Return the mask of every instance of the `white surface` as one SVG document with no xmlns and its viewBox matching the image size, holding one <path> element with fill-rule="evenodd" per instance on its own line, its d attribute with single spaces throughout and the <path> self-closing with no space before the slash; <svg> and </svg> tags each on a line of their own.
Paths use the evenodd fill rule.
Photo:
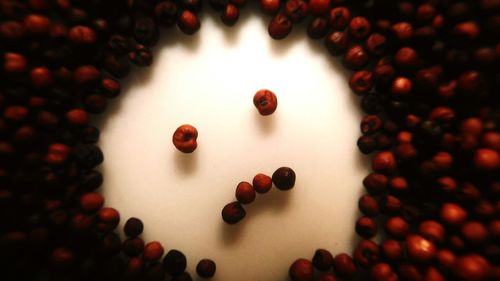
<svg viewBox="0 0 500 281">
<path fill-rule="evenodd" d="M 191 38 L 173 29 L 162 33 L 163 38 L 156 48 L 154 65 L 147 69 L 136 69 L 124 88 L 122 97 L 115 100 L 102 125 L 101 143 L 106 159 L 102 168 L 105 177 L 104 190 L 106 205 L 117 208 L 122 216 L 121 226 L 132 215 L 145 221 L 145 241 L 159 240 L 167 250 L 174 248 L 183 251 L 188 259 L 188 269 L 194 277 L 196 262 L 206 257 L 217 261 L 217 273 L 213 280 L 265 281 L 286 280 L 289 265 L 298 257 L 311 258 L 316 248 L 325 248 L 335 253 L 351 250 L 355 236 L 353 227 L 357 214 L 357 200 L 361 192 L 361 180 L 367 172 L 365 159 L 356 149 L 360 115 L 357 98 L 351 94 L 339 63 L 331 58 L 321 44 L 306 37 L 304 28 L 295 28 L 290 37 L 282 41 L 272 41 L 267 33 L 267 18 L 246 8 L 236 27 L 228 28 L 221 25 L 214 14 L 204 14 L 201 31 Z M 225 204 L 234 200 L 235 186 L 241 181 L 251 181 L 254 175 L 260 172 L 270 175 L 280 166 L 291 166 L 297 174 L 296 187 L 287 193 L 274 189 L 270 193 L 258 196 L 256 202 L 246 207 L 248 217 L 234 226 L 225 225 L 219 213 Z M 176 150 L 170 141 L 174 130 L 183 123 L 193 124 L 199 130 L 198 147 L 194 154 L 186 155 Z M 263 87 L 275 92 L 278 98 L 278 109 L 272 116 L 259 116 L 252 103 L 253 94 Z"/>
</svg>

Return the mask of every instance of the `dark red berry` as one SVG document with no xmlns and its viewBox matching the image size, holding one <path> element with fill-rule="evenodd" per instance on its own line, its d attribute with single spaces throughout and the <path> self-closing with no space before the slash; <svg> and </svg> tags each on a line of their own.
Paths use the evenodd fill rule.
<svg viewBox="0 0 500 281">
<path fill-rule="evenodd" d="M 203 278 L 210 278 L 214 276 L 216 271 L 216 266 L 215 262 L 209 259 L 203 259 L 198 262 L 198 263 L 196 267 L 196 271 L 199 276 Z"/>
<path fill-rule="evenodd" d="M 349 10 L 345 7 L 337 7 L 330 10 L 329 17 L 330 24 L 334 30 L 338 30 L 341 31 L 345 29 L 348 25 L 351 19 L 351 14 Z"/>
<path fill-rule="evenodd" d="M 457 278 L 461 280 L 468 281 L 477 281 L 486 280 L 486 279 L 490 273 L 491 265 L 483 256 L 475 254 L 469 254 L 457 258 L 453 265 L 453 272 Z"/>
<path fill-rule="evenodd" d="M 327 35 L 324 40 L 324 44 L 331 56 L 338 56 L 340 55 L 347 49 L 349 41 L 348 36 L 345 32 L 339 31 L 335 31 Z"/>
<path fill-rule="evenodd" d="M 268 32 L 271 37 L 272 38 L 276 40 L 280 40 L 285 38 L 291 32 L 292 28 L 292 22 L 286 14 L 279 13 L 273 17 L 269 23 L 268 28 Z"/>
<path fill-rule="evenodd" d="M 293 281 L 313 281 L 313 276 L 314 270 L 313 265 L 310 260 L 302 259 L 297 259 L 297 260 L 293 262 L 289 269 L 289 275 L 292 280 Z"/>
<path fill-rule="evenodd" d="M 80 206 L 84 211 L 89 212 L 93 212 L 98 210 L 103 206 L 104 202 L 104 197 L 100 194 L 96 192 L 90 192 L 83 194 L 80 198 Z"/>
<path fill-rule="evenodd" d="M 295 183 L 296 175 L 294 171 L 291 168 L 287 167 L 280 167 L 274 172 L 272 176 L 272 180 L 276 187 L 281 190 L 289 190 L 293 188 Z"/>
<path fill-rule="evenodd" d="M 365 18 L 361 16 L 353 17 L 349 24 L 349 32 L 352 37 L 356 39 L 362 39 L 366 37 L 370 34 L 371 28 L 370 22 Z"/>
<path fill-rule="evenodd" d="M 361 237 L 365 239 L 368 239 L 374 237 L 377 233 L 377 225 L 374 219 L 366 216 L 362 216 L 356 221 L 355 228 L 356 233 Z"/>
<path fill-rule="evenodd" d="M 369 267 L 373 265 L 378 262 L 380 253 L 379 246 L 374 242 L 370 240 L 361 240 L 356 247 L 354 251 L 353 256 L 354 260 L 360 265 L 364 267 Z"/>
<path fill-rule="evenodd" d="M 240 202 L 233 202 L 228 204 L 222 209 L 222 210 L 221 214 L 224 221 L 229 224 L 236 224 L 246 216 L 246 212 Z"/>
<path fill-rule="evenodd" d="M 125 234 L 129 237 L 136 237 L 142 234 L 144 227 L 142 222 L 140 219 L 132 217 L 127 220 L 124 226 L 124 230 Z"/>
<path fill-rule="evenodd" d="M 120 218 L 119 212 L 116 209 L 107 207 L 108 208 L 102 208 L 98 213 L 98 221 L 97 226 L 99 230 L 105 232 L 113 229 L 118 225 Z"/>
<path fill-rule="evenodd" d="M 367 64 L 369 60 L 369 56 L 361 45 L 354 45 L 350 47 L 349 47 L 346 52 L 343 59 L 343 63 L 345 67 L 351 70 L 357 70 L 363 67 Z"/>
<path fill-rule="evenodd" d="M 307 33 L 310 38 L 315 40 L 320 39 L 326 36 L 330 28 L 328 20 L 324 17 L 314 17 L 309 23 L 307 27 Z"/>
<path fill-rule="evenodd" d="M 187 262 L 185 255 L 181 252 L 177 250 L 173 249 L 172 248 L 165 256 L 163 260 L 163 266 L 166 272 L 172 276 L 176 276 L 184 272 L 186 268 Z"/>
<path fill-rule="evenodd" d="M 309 0 L 309 8 L 310 12 L 314 15 L 319 15 L 326 14 L 330 9 L 331 0 Z"/>
<path fill-rule="evenodd" d="M 238 7 L 234 5 L 229 3 L 230 4 L 227 4 L 220 17 L 222 22 L 226 25 L 228 26 L 232 26 L 238 21 L 239 17 L 239 9 Z"/>
<path fill-rule="evenodd" d="M 373 75 L 371 71 L 367 70 L 362 70 L 360 71 L 354 72 L 351 76 L 349 80 L 349 85 L 350 87 L 355 93 L 360 94 L 364 94 L 371 90 L 371 89 L 373 85 Z"/>
<path fill-rule="evenodd" d="M 91 28 L 84 26 L 78 25 L 80 26 L 75 26 L 70 29 L 68 35 L 69 39 L 75 44 L 80 45 L 91 45 L 95 43 L 97 39 L 97 36 L 95 32 Z"/>
<path fill-rule="evenodd" d="M 377 216 L 380 212 L 379 205 L 376 199 L 373 197 L 369 195 L 364 195 L 359 199 L 358 203 L 358 207 L 361 212 L 365 215 L 371 217 Z"/>
<path fill-rule="evenodd" d="M 352 280 L 355 276 L 357 271 L 356 265 L 353 260 L 348 254 L 342 253 L 335 256 L 333 264 L 334 268 L 334 272 L 341 278 L 348 280 Z"/>
<path fill-rule="evenodd" d="M 312 262 L 315 268 L 321 271 L 326 271 L 328 270 L 332 267 L 334 259 L 332 255 L 328 250 L 324 249 L 317 249 L 314 254 L 312 260 Z"/>
</svg>

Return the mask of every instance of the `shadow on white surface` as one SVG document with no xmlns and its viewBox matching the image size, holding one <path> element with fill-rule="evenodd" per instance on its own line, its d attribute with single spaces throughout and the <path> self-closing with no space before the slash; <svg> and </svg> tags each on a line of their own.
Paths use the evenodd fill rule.
<svg viewBox="0 0 500 281">
<path fill-rule="evenodd" d="M 176 166 L 178 172 L 186 175 L 195 174 L 198 167 L 199 158 L 198 154 L 194 154 L 192 155 L 183 153 L 176 151 L 172 154 L 172 161 L 175 162 Z"/>
</svg>

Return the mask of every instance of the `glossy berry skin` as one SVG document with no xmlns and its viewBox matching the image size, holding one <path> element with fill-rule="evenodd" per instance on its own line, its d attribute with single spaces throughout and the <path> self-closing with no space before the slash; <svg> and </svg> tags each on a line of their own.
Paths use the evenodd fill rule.
<svg viewBox="0 0 500 281">
<path fill-rule="evenodd" d="M 401 244 L 398 240 L 390 239 L 386 240 L 381 243 L 381 252 L 384 258 L 390 261 L 398 261 L 402 259 L 404 253 Z"/>
<path fill-rule="evenodd" d="M 459 257 L 454 263 L 453 266 L 453 271 L 456 277 L 457 277 L 461 280 L 468 281 L 478 281 L 485 280 L 491 270 L 491 264 L 483 257 L 479 255 L 475 254 L 470 254 Z"/>
<path fill-rule="evenodd" d="M 419 235 L 412 234 L 407 236 L 405 240 L 406 244 L 407 253 L 410 260 L 419 263 L 423 263 L 428 262 L 434 258 L 436 254 L 436 248 L 434 244 L 430 241 Z"/>
<path fill-rule="evenodd" d="M 70 147 L 62 143 L 54 143 L 49 146 L 49 148 L 45 157 L 45 162 L 50 165 L 57 166 L 64 164 L 68 159 L 70 154 Z"/>
<path fill-rule="evenodd" d="M 492 149 L 482 148 L 477 150 L 476 150 L 474 158 L 474 166 L 475 164 L 476 169 L 484 171 L 491 171 L 499 168 L 500 166 L 500 154 L 496 151 Z"/>
<path fill-rule="evenodd" d="M 289 270 L 289 275 L 292 280 L 293 281 L 311 281 L 313 280 L 313 276 L 314 270 L 313 265 L 310 260 L 302 259 L 297 259 L 291 266 Z"/>
<path fill-rule="evenodd" d="M 103 208 L 99 210 L 98 215 L 98 219 L 97 228 L 101 231 L 105 232 L 113 229 L 118 225 L 120 218 L 119 212 L 116 209 L 112 208 Z"/>
<path fill-rule="evenodd" d="M 296 23 L 300 22 L 303 18 L 307 16 L 308 10 L 308 4 L 303 0 L 287 0 L 285 4 L 284 11 L 287 16 L 295 23 Z"/>
<path fill-rule="evenodd" d="M 83 194 L 80 198 L 80 206 L 84 211 L 89 212 L 93 212 L 98 210 L 103 206 L 104 202 L 104 197 L 100 194 L 96 192 L 90 192 Z"/>
<path fill-rule="evenodd" d="M 231 26 L 235 25 L 239 18 L 240 13 L 238 7 L 235 5 L 231 4 L 227 4 L 220 17 L 222 22 L 227 26 Z"/>
<path fill-rule="evenodd" d="M 364 94 L 369 91 L 372 87 L 373 85 L 373 75 L 371 71 L 365 70 L 361 70 L 363 71 L 358 71 L 353 73 L 350 78 L 349 81 L 349 85 L 352 90 L 357 94 Z"/>
<path fill-rule="evenodd" d="M 366 18 L 359 16 L 351 19 L 348 29 L 349 30 L 349 34 L 354 38 L 358 39 L 362 39 L 369 35 L 370 33 L 370 24 L 369 22 Z"/>
<path fill-rule="evenodd" d="M 17 53 L 5 53 L 4 55 L 3 70 L 7 73 L 20 73 L 26 71 L 27 62 L 26 58 L 22 55 Z"/>
<path fill-rule="evenodd" d="M 198 132 L 196 128 L 190 125 L 186 124 L 177 128 L 173 135 L 172 140 L 175 147 L 180 151 L 184 153 L 192 153 L 197 147 L 197 143 L 196 141 L 198 136 Z"/>
<path fill-rule="evenodd" d="M 280 0 L 260 0 L 260 5 L 261 9 L 265 14 L 272 15 L 276 14 L 279 11 L 280 7 Z"/>
<path fill-rule="evenodd" d="M 377 232 L 377 225 L 374 219 L 366 216 L 361 216 L 357 221 L 355 225 L 355 230 L 357 234 L 361 237 L 365 239 L 367 239 L 371 238 L 375 236 Z"/>
<path fill-rule="evenodd" d="M 95 31 L 88 27 L 79 25 L 81 26 L 76 26 L 72 27 L 69 31 L 68 36 L 71 42 L 77 45 L 90 45 L 95 43 L 97 39 L 97 35 L 96 35 Z"/>
<path fill-rule="evenodd" d="M 390 151 L 381 151 L 374 155 L 372 159 L 372 167 L 375 172 L 387 174 L 393 173 L 396 169 L 397 167 L 396 160 L 392 152 Z"/>
<path fill-rule="evenodd" d="M 356 274 L 357 270 L 356 265 L 353 259 L 349 255 L 345 253 L 342 253 L 335 256 L 334 259 L 333 263 L 334 271 L 337 275 L 337 276 L 346 280 L 350 280 L 354 278 Z"/>
<path fill-rule="evenodd" d="M 312 260 L 313 266 L 317 269 L 321 271 L 326 271 L 330 269 L 332 267 L 334 259 L 332 255 L 328 250 L 324 249 L 317 249 L 315 252 Z"/>
<path fill-rule="evenodd" d="M 309 22 L 307 28 L 307 34 L 310 38 L 315 40 L 320 39 L 326 36 L 329 31 L 330 27 L 329 24 L 328 19 L 327 19 L 323 17 L 316 17 Z"/>
<path fill-rule="evenodd" d="M 394 238 L 399 239 L 400 239 L 404 238 L 407 234 L 410 228 L 409 224 L 401 217 L 397 216 L 393 216 L 395 217 L 390 217 L 386 222 L 386 226 L 385 224 L 387 234 L 388 234 Z"/>
<path fill-rule="evenodd" d="M 228 204 L 222 209 L 222 210 L 221 214 L 224 221 L 225 222 L 232 225 L 237 223 L 243 219 L 246 215 L 246 212 L 240 202 L 233 202 Z"/>
<path fill-rule="evenodd" d="M 266 116 L 271 114 L 275 112 L 276 109 L 278 104 L 276 95 L 271 91 L 269 90 L 264 89 L 260 90 L 254 95 L 253 99 L 253 103 L 261 115 Z"/>
<path fill-rule="evenodd" d="M 329 20 L 331 25 L 334 30 L 338 30 L 340 31 L 345 29 L 348 25 L 351 19 L 351 14 L 349 9 L 345 7 L 338 7 L 331 9 L 329 13 Z"/>
<path fill-rule="evenodd" d="M 288 36 L 292 29 L 292 21 L 284 14 L 280 13 L 273 17 L 270 22 L 268 26 L 268 32 L 272 39 L 279 40 L 283 39 Z"/>
<path fill-rule="evenodd" d="M 349 39 L 347 33 L 342 31 L 333 31 L 326 36 L 324 40 L 324 44 L 331 56 L 340 56 L 347 48 L 349 43 Z"/>
<path fill-rule="evenodd" d="M 76 109 L 69 110 L 66 114 L 66 119 L 69 124 L 76 127 L 78 126 L 82 126 L 86 125 L 89 121 L 89 114 L 84 110 L 83 109 L 75 108 Z"/>
<path fill-rule="evenodd" d="M 380 208 L 376 198 L 369 195 L 364 195 L 359 199 L 358 204 L 358 208 L 365 216 L 372 217 L 377 216 L 380 212 Z"/>
<path fill-rule="evenodd" d="M 463 224 L 466 220 L 468 216 L 468 214 L 466 210 L 459 205 L 455 203 L 444 203 L 441 207 L 440 211 L 440 215 L 441 221 L 448 225 L 457 226 L 459 226 Z"/>
<path fill-rule="evenodd" d="M 272 188 L 272 178 L 264 174 L 260 173 L 256 175 L 255 175 L 252 182 L 254 188 L 256 192 L 261 194 L 266 193 Z"/>
<path fill-rule="evenodd" d="M 254 188 L 250 183 L 243 181 L 238 184 L 236 190 L 235 195 L 239 203 L 246 204 L 252 203 L 255 199 L 256 197 L 256 193 Z"/>
<path fill-rule="evenodd" d="M 428 220 L 420 223 L 418 230 L 419 234 L 420 234 L 427 239 L 439 243 L 443 242 L 445 238 L 445 229 L 439 222 L 432 220 Z"/>
<path fill-rule="evenodd" d="M 164 249 L 162 245 L 157 241 L 154 241 L 147 243 L 144 248 L 143 257 L 146 261 L 153 261 L 157 260 L 162 257 L 164 253 Z"/>
<path fill-rule="evenodd" d="M 294 171 L 291 168 L 287 167 L 280 167 L 274 172 L 272 176 L 272 180 L 275 185 L 278 189 L 283 190 L 283 191 L 292 189 L 294 187 L 295 181 L 296 176 Z"/>
<path fill-rule="evenodd" d="M 188 10 L 184 10 L 180 15 L 180 16 L 177 23 L 180 30 L 184 33 L 188 35 L 191 35 L 195 33 L 200 29 L 201 25 L 201 24 L 196 14 Z"/>
<path fill-rule="evenodd" d="M 369 61 L 369 57 L 367 53 L 361 45 L 353 45 L 347 49 L 343 59 L 343 65 L 347 68 L 351 70 L 358 70 L 364 67 Z"/>
<path fill-rule="evenodd" d="M 309 8 L 310 12 L 314 15 L 319 15 L 326 14 L 330 9 L 330 4 L 331 0 L 309 0 Z"/>
<path fill-rule="evenodd" d="M 24 27 L 25 25 L 27 31 L 33 34 L 41 35 L 45 34 L 49 31 L 51 23 L 51 20 L 47 17 L 42 15 L 30 14 L 31 15 L 27 15 L 24 19 Z"/>
<path fill-rule="evenodd" d="M 353 258 L 360 266 L 368 268 L 378 262 L 380 254 L 380 250 L 378 245 L 374 242 L 370 240 L 361 240 L 357 245 L 353 253 Z"/>
<path fill-rule="evenodd" d="M 375 265 L 370 269 L 370 280 L 377 281 L 397 281 L 398 277 L 395 272 L 393 272 L 389 264 L 385 263 L 379 263 Z"/>
</svg>

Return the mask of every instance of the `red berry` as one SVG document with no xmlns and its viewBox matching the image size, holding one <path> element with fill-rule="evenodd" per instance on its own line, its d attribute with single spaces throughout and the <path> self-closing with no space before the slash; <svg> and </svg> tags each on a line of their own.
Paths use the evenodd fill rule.
<svg viewBox="0 0 500 281">
<path fill-rule="evenodd" d="M 252 183 L 254 188 L 257 193 L 262 193 L 260 194 L 267 193 L 272 187 L 272 178 L 264 174 L 260 173 L 253 178 L 253 179 Z"/>
<path fill-rule="evenodd" d="M 264 90 L 260 90 L 254 95 L 253 102 L 260 114 L 264 116 L 272 114 L 276 109 L 277 107 L 277 97 L 272 91 L 263 89 Z"/>
<path fill-rule="evenodd" d="M 164 249 L 162 245 L 157 241 L 153 241 L 148 243 L 144 246 L 143 257 L 146 261 L 153 261 L 157 260 L 162 257 L 164 253 Z"/>
<path fill-rule="evenodd" d="M 100 194 L 96 192 L 90 192 L 83 194 L 80 198 L 80 207 L 85 211 L 89 212 L 93 212 L 98 210 L 103 206 L 104 202 L 104 197 Z"/>
<path fill-rule="evenodd" d="M 312 281 L 313 279 L 313 275 L 314 271 L 313 264 L 308 260 L 304 259 L 300 258 L 302 259 L 297 259 L 291 266 L 289 270 L 289 275 L 292 280 L 293 281 Z"/>
<path fill-rule="evenodd" d="M 198 132 L 196 128 L 190 125 L 186 124 L 177 128 L 173 135 L 172 140 L 175 147 L 180 151 L 184 153 L 192 153 L 197 147 L 197 142 Z"/>
<path fill-rule="evenodd" d="M 244 181 L 238 184 L 236 190 L 235 194 L 236 198 L 240 203 L 244 204 L 248 204 L 254 201 L 256 197 L 256 193 L 253 186 L 249 183 Z"/>
</svg>

